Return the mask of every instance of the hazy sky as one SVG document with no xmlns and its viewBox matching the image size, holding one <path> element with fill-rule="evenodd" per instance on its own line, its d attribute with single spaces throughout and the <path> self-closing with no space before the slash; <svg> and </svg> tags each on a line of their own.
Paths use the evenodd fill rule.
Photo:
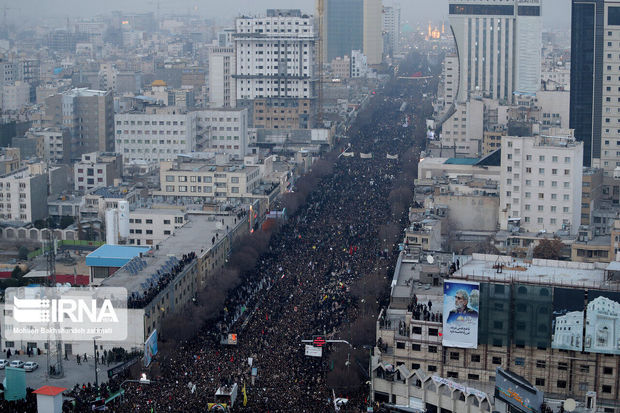
<svg viewBox="0 0 620 413">
<path fill-rule="evenodd" d="M 156 11 L 158 0 L 0 0 L 0 9 L 5 6 L 13 9 L 7 11 L 7 18 L 14 18 L 34 14 L 41 16 L 60 17 L 91 16 L 104 13 L 113 10 L 120 10 L 137 12 L 146 11 Z M 263 13 L 266 8 L 299 8 L 306 12 L 313 13 L 315 0 L 159 0 L 161 14 L 172 13 L 184 13 L 195 9 L 197 14 L 204 17 L 216 17 L 231 18 L 242 13 Z M 402 12 L 402 18 L 414 21 L 439 20 L 447 16 L 448 6 L 448 0 L 400 0 Z M 543 0 L 543 16 L 545 28 L 567 28 L 570 23 L 570 0 Z"/>
</svg>

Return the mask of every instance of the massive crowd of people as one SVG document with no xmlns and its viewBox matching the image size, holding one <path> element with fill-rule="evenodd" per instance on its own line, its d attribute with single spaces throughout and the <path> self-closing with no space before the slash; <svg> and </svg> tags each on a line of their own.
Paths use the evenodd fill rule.
<svg viewBox="0 0 620 413">
<path fill-rule="evenodd" d="M 238 383 L 239 392 L 233 410 L 243 412 L 323 412 L 333 410 L 333 396 L 349 398 L 349 403 L 340 411 L 366 411 L 368 388 L 333 388 L 327 385 L 326 376 L 331 367 L 326 358 L 305 357 L 303 341 L 318 335 L 337 339 L 340 328 L 358 317 L 359 299 L 350 290 L 355 281 L 394 264 L 397 246 L 387 250 L 380 231 L 382 224 L 391 223 L 401 230 L 407 224 L 407 213 L 395 215 L 390 207 L 389 197 L 401 168 L 401 159 L 388 158 L 387 154 L 402 154 L 413 145 L 411 124 L 403 127 L 400 99 L 378 93 L 358 123 L 348 131 L 349 150 L 357 154 L 352 157 L 337 157 L 332 170 L 322 178 L 303 204 L 272 236 L 267 251 L 261 254 L 255 267 L 241 274 L 242 282 L 229 292 L 220 315 L 210 321 L 191 339 L 178 341 L 173 352 L 159 355 L 156 363 L 158 367 L 151 384 L 126 383 L 124 396 L 110 410 L 121 412 L 204 412 L 215 399 L 215 391 L 224 384 Z M 65 411 L 81 411 L 85 402 L 115 393 L 123 378 L 113 380 L 97 389 L 90 385 L 72 389 L 76 402 L 65 404 Z M 410 100 L 421 99 L 429 90 L 419 86 L 406 91 L 415 93 Z M 224 345 L 221 340 L 231 332 L 237 335 L 237 345 Z M 359 153 L 372 154 L 372 157 L 360 157 Z M 248 398 L 244 404 L 244 387 Z"/>
</svg>

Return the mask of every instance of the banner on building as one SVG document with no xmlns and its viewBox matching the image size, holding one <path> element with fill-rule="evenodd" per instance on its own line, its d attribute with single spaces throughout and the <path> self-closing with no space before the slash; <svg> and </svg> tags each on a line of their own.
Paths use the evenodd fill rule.
<svg viewBox="0 0 620 413">
<path fill-rule="evenodd" d="M 583 340 L 584 314 L 585 294 L 584 290 L 561 288 L 554 288 L 553 301 L 553 310 L 552 329 L 553 333 L 551 347 L 557 349 L 579 351 L 583 351 Z"/>
<path fill-rule="evenodd" d="M 148 338 L 145 343 L 144 356 L 144 364 L 146 368 L 151 362 L 153 358 L 158 352 L 157 339 L 157 330 L 155 329 Z"/>
<path fill-rule="evenodd" d="M 539 390 L 523 378 L 509 371 L 505 371 L 499 366 L 496 371 L 495 388 L 495 398 L 503 401 L 512 407 L 512 411 L 516 411 L 524 413 L 540 413 L 543 400 L 543 392 Z"/>
<path fill-rule="evenodd" d="M 614 354 L 620 354 L 620 293 L 612 292 L 589 290 L 588 295 L 588 301 L 585 318 L 586 322 L 585 326 L 584 351 L 599 353 Z"/>
<path fill-rule="evenodd" d="M 442 344 L 449 347 L 472 348 L 477 348 L 478 340 L 478 329 L 480 290 L 479 283 L 453 280 L 449 281 L 447 279 L 444 283 L 443 326 L 443 337 Z"/>
</svg>

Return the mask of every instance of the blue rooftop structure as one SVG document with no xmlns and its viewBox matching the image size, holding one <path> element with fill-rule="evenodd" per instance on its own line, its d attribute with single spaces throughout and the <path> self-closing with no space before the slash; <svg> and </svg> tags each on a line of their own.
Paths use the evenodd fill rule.
<svg viewBox="0 0 620 413">
<path fill-rule="evenodd" d="M 477 158 L 450 158 L 446 160 L 444 164 L 469 165 L 474 165 L 481 159 Z"/>
<path fill-rule="evenodd" d="M 93 267 L 122 267 L 134 258 L 149 251 L 150 247 L 129 246 L 104 244 L 96 250 L 87 255 L 86 260 L 86 265 Z"/>
</svg>

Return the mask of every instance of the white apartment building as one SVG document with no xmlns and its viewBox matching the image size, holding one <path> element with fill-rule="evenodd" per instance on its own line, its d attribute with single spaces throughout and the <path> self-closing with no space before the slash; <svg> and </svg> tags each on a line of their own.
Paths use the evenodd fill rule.
<svg viewBox="0 0 620 413">
<path fill-rule="evenodd" d="M 247 166 L 242 163 L 234 163 L 228 162 L 222 165 L 218 162 L 195 159 L 181 159 L 173 162 L 162 162 L 160 166 L 160 191 L 155 191 L 154 195 L 163 196 L 167 199 L 175 200 L 179 198 L 192 198 L 196 200 L 224 201 L 229 200 L 246 200 L 252 198 L 252 192 L 259 187 L 261 178 L 260 166 Z"/>
<path fill-rule="evenodd" d="M 32 174 L 27 166 L 5 175 L 0 175 L 0 222 L 32 222 L 47 217 L 47 208 L 48 178 L 47 174 Z"/>
<path fill-rule="evenodd" d="M 461 1 L 449 0 L 450 25 L 453 31 L 458 52 L 460 73 L 457 100 L 463 102 L 468 99 L 470 93 L 480 93 L 495 99 L 511 101 L 513 93 L 531 95 L 536 93 L 540 87 L 542 35 L 541 5 L 539 0 L 533 0 L 523 4 L 515 0 L 484 0 L 465 3 Z"/>
<path fill-rule="evenodd" d="M 258 98 L 284 98 L 307 99 L 315 97 L 316 78 L 314 65 L 316 36 L 313 17 L 302 13 L 297 9 L 292 10 L 268 9 L 266 17 L 240 17 L 236 19 L 236 31 L 234 35 L 236 54 L 236 99 L 251 100 Z"/>
<path fill-rule="evenodd" d="M 130 212 L 129 219 L 129 245 L 156 245 L 170 236 L 174 234 L 175 230 L 181 227 L 187 222 L 186 213 L 178 209 L 141 208 Z"/>
<path fill-rule="evenodd" d="M 208 76 L 209 96 L 209 107 L 236 107 L 236 80 L 234 76 L 236 67 L 236 55 L 234 46 L 221 47 L 217 46 L 209 49 L 209 72 Z"/>
<path fill-rule="evenodd" d="M 203 138 L 207 137 L 206 149 L 217 152 L 226 153 L 237 159 L 242 159 L 247 154 L 248 148 L 248 110 L 244 108 L 215 108 L 196 112 L 198 129 L 202 131 Z"/>
<path fill-rule="evenodd" d="M 365 54 L 358 50 L 351 50 L 351 78 L 362 78 L 368 76 L 368 63 L 367 58 Z"/>
<path fill-rule="evenodd" d="M 376 65 L 381 64 L 383 55 L 382 19 L 383 7 L 381 0 L 363 0 L 363 50 L 368 60 L 368 65 Z"/>
<path fill-rule="evenodd" d="M 106 187 L 114 185 L 114 180 L 122 177 L 122 155 L 114 153 L 104 153 L 92 152 L 94 153 L 83 154 L 80 161 L 74 164 L 74 189 L 77 191 L 86 191 L 100 187 Z"/>
<path fill-rule="evenodd" d="M 160 161 L 175 159 L 179 154 L 190 153 L 196 149 L 197 127 L 196 112 L 185 113 L 174 107 L 167 107 L 163 108 L 151 108 L 145 112 L 129 112 L 115 115 L 115 152 L 122 154 L 126 162 L 135 160 Z"/>
<path fill-rule="evenodd" d="M 387 35 L 388 45 L 384 45 L 384 49 L 388 49 L 392 57 L 400 53 L 400 33 L 401 13 L 400 4 L 393 4 L 391 5 L 387 5 L 383 7 L 383 30 Z"/>
<path fill-rule="evenodd" d="M 500 202 L 499 210 L 500 229 L 508 230 L 508 221 L 519 221 L 522 228 L 530 232 L 544 231 L 551 233 L 563 230 L 569 231 L 571 235 L 577 234 L 580 225 L 583 157 L 583 142 L 578 142 L 571 136 L 561 136 L 513 137 L 502 137 L 501 144 Z"/>
<path fill-rule="evenodd" d="M 17 111 L 28 105 L 30 101 L 30 84 L 21 81 L 17 81 L 10 84 L 6 84 L 2 86 L 2 110 L 7 111 Z"/>
<path fill-rule="evenodd" d="M 482 143 L 484 132 L 484 123 L 485 101 L 473 99 L 457 105 L 454 114 L 444 122 L 442 130 L 441 140 L 444 147 L 453 149 L 453 156 L 459 156 L 474 157 L 479 156 L 482 150 Z"/>
</svg>

